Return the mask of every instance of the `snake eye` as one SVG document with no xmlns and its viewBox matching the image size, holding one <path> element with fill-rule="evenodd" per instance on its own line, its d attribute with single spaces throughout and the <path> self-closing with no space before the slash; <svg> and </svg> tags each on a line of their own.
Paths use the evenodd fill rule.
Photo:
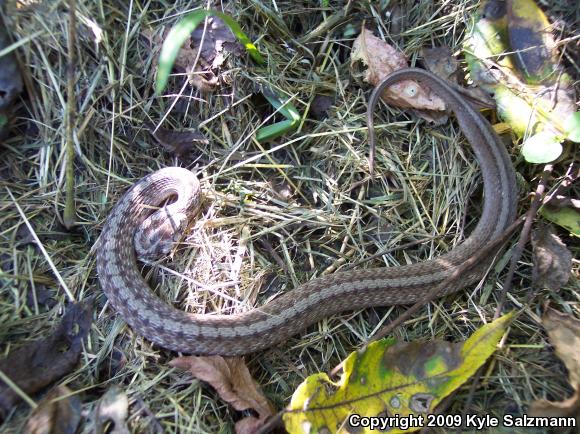
<svg viewBox="0 0 580 434">
<path fill-rule="evenodd" d="M 416 97 L 419 91 L 418 85 L 416 84 L 410 84 L 406 86 L 405 87 L 405 94 L 409 97 L 413 98 Z"/>
</svg>

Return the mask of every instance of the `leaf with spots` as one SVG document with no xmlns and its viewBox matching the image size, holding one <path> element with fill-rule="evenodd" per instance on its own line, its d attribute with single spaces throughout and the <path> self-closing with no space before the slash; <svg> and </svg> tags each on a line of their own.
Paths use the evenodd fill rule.
<svg viewBox="0 0 580 434">
<path fill-rule="evenodd" d="M 513 318 L 513 314 L 508 314 L 480 328 L 466 342 L 450 343 L 445 341 L 398 343 L 392 337 L 371 343 L 365 350 L 352 353 L 343 364 L 343 373 L 339 382 L 334 382 L 324 373 L 315 374 L 307 378 L 296 390 L 283 418 L 287 430 L 291 433 L 358 432 L 372 432 L 369 427 L 354 427 L 349 416 L 355 414 L 365 417 L 378 416 L 424 416 L 433 412 L 442 400 L 468 380 L 495 350 L 498 343 Z M 404 432 L 403 427 L 392 424 L 375 429 L 389 429 L 390 433 Z M 409 431 L 416 430 L 420 427 L 410 427 Z"/>
</svg>

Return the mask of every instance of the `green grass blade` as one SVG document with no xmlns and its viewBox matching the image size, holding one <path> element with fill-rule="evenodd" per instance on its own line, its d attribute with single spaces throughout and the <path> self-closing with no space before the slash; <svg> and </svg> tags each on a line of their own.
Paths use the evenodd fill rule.
<svg viewBox="0 0 580 434">
<path fill-rule="evenodd" d="M 281 96 L 271 89 L 267 87 L 263 87 L 261 90 L 263 95 L 274 108 L 277 111 L 283 115 L 287 120 L 261 128 L 256 133 L 256 139 L 261 143 L 274 139 L 298 127 L 301 117 L 298 111 L 288 98 Z"/>
<path fill-rule="evenodd" d="M 270 89 L 266 88 L 262 88 L 262 93 L 271 105 L 285 117 L 290 120 L 297 122 L 301 119 L 301 117 L 294 105 L 286 98 L 282 97 Z"/>
<path fill-rule="evenodd" d="M 292 120 L 286 120 L 277 123 L 260 128 L 256 133 L 256 140 L 261 143 L 274 139 L 282 135 L 291 130 L 295 129 L 298 123 Z"/>
</svg>

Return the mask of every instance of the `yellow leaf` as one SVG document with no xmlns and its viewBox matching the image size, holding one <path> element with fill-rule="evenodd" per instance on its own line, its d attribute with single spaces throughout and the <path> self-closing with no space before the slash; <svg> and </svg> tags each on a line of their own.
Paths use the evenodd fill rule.
<svg viewBox="0 0 580 434">
<path fill-rule="evenodd" d="M 347 432 L 368 433 L 381 429 L 391 428 L 390 433 L 414 431 L 426 425 L 428 414 L 432 413 L 439 402 L 466 381 L 486 360 L 495 350 L 497 344 L 514 315 L 508 314 L 478 329 L 467 341 L 453 344 L 446 341 L 398 343 L 392 338 L 373 342 L 364 350 L 350 354 L 343 364 L 343 373 L 339 382 L 333 382 L 324 372 L 310 376 L 297 388 L 283 417 L 286 429 L 291 433 L 311 433 Z M 359 428 L 356 424 L 363 422 L 364 418 L 379 416 L 375 421 L 381 424 L 372 427 L 363 425 Z"/>
<path fill-rule="evenodd" d="M 576 109 L 572 81 L 558 63 L 558 55 L 553 38 L 550 33 L 551 27 L 546 17 L 533 0 L 515 0 L 511 2 L 483 1 L 479 10 L 475 15 L 464 43 L 465 56 L 470 72 L 471 78 L 481 87 L 494 94 L 500 119 L 509 124 L 514 133 L 519 137 L 532 136 L 542 131 L 549 131 L 561 140 L 568 135 L 562 121 L 569 119 Z M 552 153 L 556 153 L 557 147 L 551 146 Z"/>
<path fill-rule="evenodd" d="M 553 29 L 545 15 L 534 0 L 513 0 L 506 3 L 509 23 L 508 30 L 510 47 L 516 55 L 512 56 L 518 71 L 526 83 L 533 84 L 554 85 L 557 78 L 558 59 L 555 40 L 552 34 Z"/>
</svg>

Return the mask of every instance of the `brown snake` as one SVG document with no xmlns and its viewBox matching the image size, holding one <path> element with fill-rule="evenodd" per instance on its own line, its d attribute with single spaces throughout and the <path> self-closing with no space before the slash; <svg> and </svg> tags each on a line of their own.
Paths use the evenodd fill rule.
<svg viewBox="0 0 580 434">
<path fill-rule="evenodd" d="M 171 229 L 171 221 L 163 216 L 172 215 L 174 225 L 181 225 L 187 214 L 200 206 L 200 185 L 195 175 L 184 168 L 166 168 L 144 177 L 130 189 L 111 212 L 103 230 L 97 256 L 97 267 L 100 283 L 112 305 L 136 332 L 164 348 L 194 354 L 241 355 L 269 347 L 284 340 L 323 318 L 339 312 L 377 306 L 411 304 L 423 298 L 443 281 L 448 274 L 501 234 L 515 218 L 517 195 L 514 172 L 508 154 L 486 120 L 444 81 L 421 69 L 405 69 L 394 72 L 379 84 L 370 97 L 367 114 L 371 155 L 374 155 L 374 134 L 372 114 L 382 90 L 388 86 L 402 80 L 412 79 L 424 84 L 441 97 L 453 111 L 463 132 L 472 146 L 481 168 L 484 187 L 484 201 L 482 215 L 471 235 L 451 251 L 432 260 L 409 265 L 342 272 L 314 279 L 260 307 L 244 313 L 232 315 L 203 315 L 187 313 L 171 307 L 155 296 L 142 276 L 136 261 L 135 249 L 148 251 L 147 243 L 160 251 L 166 251 L 168 245 L 158 235 L 149 240 L 133 239 L 138 227 L 161 226 L 160 233 Z M 440 294 L 452 293 L 481 278 L 491 259 L 474 267 Z M 151 215 L 153 209 L 175 194 L 177 200 Z"/>
</svg>

